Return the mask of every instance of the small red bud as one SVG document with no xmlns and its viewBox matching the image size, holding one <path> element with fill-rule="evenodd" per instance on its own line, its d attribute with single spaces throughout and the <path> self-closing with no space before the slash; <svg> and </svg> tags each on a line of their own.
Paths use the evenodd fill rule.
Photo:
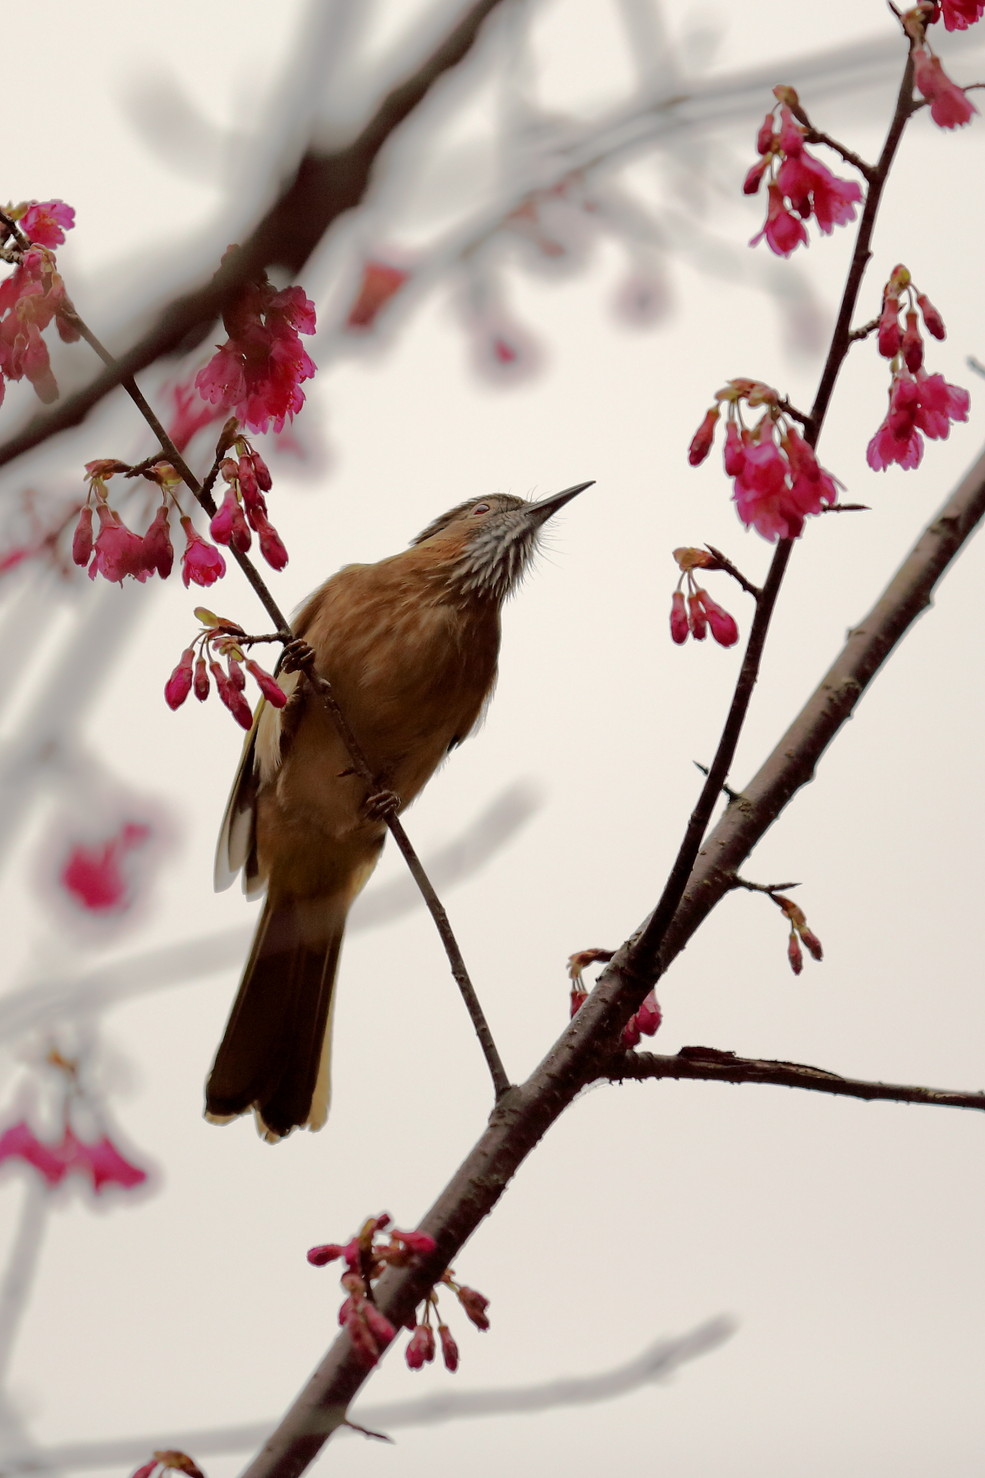
<svg viewBox="0 0 985 1478">
<path fill-rule="evenodd" d="M 791 968 L 796 975 L 800 974 L 803 968 L 803 957 L 796 931 L 791 930 L 788 945 L 788 958 Z"/>
<path fill-rule="evenodd" d="M 442 1355 L 445 1366 L 452 1374 L 457 1370 L 459 1363 L 459 1350 L 457 1344 L 446 1325 L 438 1324 L 438 1335 L 441 1343 Z"/>
<path fill-rule="evenodd" d="M 164 691 L 166 701 L 173 711 L 183 704 L 192 688 L 192 671 L 194 656 L 194 649 L 190 647 L 183 652 L 180 660 L 168 679 Z"/>
<path fill-rule="evenodd" d="M 83 568 L 87 566 L 93 550 L 93 525 L 91 508 L 87 504 L 81 510 L 72 545 L 72 558 L 77 565 Z"/>
</svg>

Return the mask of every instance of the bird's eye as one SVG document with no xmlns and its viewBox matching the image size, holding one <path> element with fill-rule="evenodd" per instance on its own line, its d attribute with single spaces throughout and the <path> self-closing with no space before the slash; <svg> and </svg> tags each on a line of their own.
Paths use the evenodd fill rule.
<svg viewBox="0 0 985 1478">
<path fill-rule="evenodd" d="M 480 515 L 490 511 L 490 504 L 482 502 L 475 505 L 472 509 L 472 516 Z"/>
</svg>

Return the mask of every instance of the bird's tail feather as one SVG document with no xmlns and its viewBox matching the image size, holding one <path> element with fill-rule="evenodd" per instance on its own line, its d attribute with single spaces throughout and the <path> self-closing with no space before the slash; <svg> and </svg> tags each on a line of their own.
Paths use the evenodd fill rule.
<svg viewBox="0 0 985 1478">
<path fill-rule="evenodd" d="M 328 1104 L 332 996 L 349 900 L 333 896 L 276 899 L 267 897 L 241 985 L 206 1085 L 206 1117 L 213 1122 L 225 1122 L 253 1108 L 260 1133 L 268 1140 L 278 1140 L 302 1124 L 316 1130 L 325 1122 Z"/>
</svg>

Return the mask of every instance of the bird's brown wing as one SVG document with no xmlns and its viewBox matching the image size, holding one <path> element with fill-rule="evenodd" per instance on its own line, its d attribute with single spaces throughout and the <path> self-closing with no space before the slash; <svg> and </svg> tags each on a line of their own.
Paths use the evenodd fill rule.
<svg viewBox="0 0 985 1478">
<path fill-rule="evenodd" d="M 244 891 L 248 897 L 256 897 L 264 891 L 265 881 L 258 871 L 255 840 L 255 818 L 257 797 L 261 787 L 273 782 L 284 757 L 286 728 L 282 725 L 281 712 L 262 698 L 256 708 L 252 727 L 246 738 L 219 832 L 214 867 L 214 884 L 216 891 L 226 890 L 242 870 Z M 281 674 L 278 679 L 290 698 L 299 677 L 298 673 Z"/>
</svg>

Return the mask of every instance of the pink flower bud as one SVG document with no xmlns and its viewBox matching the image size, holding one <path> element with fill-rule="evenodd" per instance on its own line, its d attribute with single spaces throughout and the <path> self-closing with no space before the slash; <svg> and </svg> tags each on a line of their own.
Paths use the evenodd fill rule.
<svg viewBox="0 0 985 1478">
<path fill-rule="evenodd" d="M 309 1249 L 306 1255 L 308 1261 L 311 1265 L 319 1267 L 337 1259 L 342 1255 L 343 1247 L 339 1244 L 322 1244 Z"/>
<path fill-rule="evenodd" d="M 719 405 L 714 405 L 708 411 L 691 441 L 688 452 L 688 458 L 690 465 L 695 466 L 704 461 L 708 454 L 712 445 L 715 429 L 720 413 Z"/>
<path fill-rule="evenodd" d="M 439 1324 L 438 1333 L 441 1344 L 443 1361 L 447 1370 L 452 1373 L 456 1372 L 459 1364 L 459 1350 L 457 1344 L 446 1325 Z"/>
<path fill-rule="evenodd" d="M 636 1019 L 641 1035 L 653 1036 L 662 1024 L 662 1011 L 652 990 L 646 997 L 636 1013 Z"/>
<path fill-rule="evenodd" d="M 734 618 L 714 601 L 704 590 L 700 592 L 702 607 L 714 640 L 725 648 L 733 645 L 738 639 L 738 629 Z"/>
<path fill-rule="evenodd" d="M 757 152 L 762 155 L 771 150 L 774 140 L 774 119 L 773 114 L 771 110 L 766 116 L 757 134 L 756 145 Z"/>
<path fill-rule="evenodd" d="M 205 658 L 200 656 L 195 663 L 194 674 L 194 693 L 197 701 L 204 701 L 209 697 L 210 687 L 207 666 Z"/>
<path fill-rule="evenodd" d="M 914 374 L 923 367 L 923 344 L 918 325 L 918 317 L 916 311 L 909 311 L 906 315 L 906 325 L 901 342 L 903 357 L 908 369 Z"/>
<path fill-rule="evenodd" d="M 727 475 L 734 478 L 741 475 L 745 465 L 746 455 L 746 444 L 735 421 L 730 421 L 727 426 L 724 453 L 724 466 Z"/>
<path fill-rule="evenodd" d="M 436 1249 L 436 1242 L 430 1235 L 417 1231 L 399 1231 L 394 1229 L 392 1235 L 406 1246 L 411 1251 L 421 1256 L 431 1255 Z"/>
<path fill-rule="evenodd" d="M 806 947 L 813 958 L 819 962 L 823 959 L 823 949 L 821 943 L 816 935 L 807 927 L 800 928 L 800 936 L 803 943 Z"/>
<path fill-rule="evenodd" d="M 216 660 L 212 660 L 208 665 L 222 702 L 241 726 L 248 730 L 252 729 L 253 716 L 249 705 Z"/>
<path fill-rule="evenodd" d="M 676 644 L 681 644 L 686 641 L 689 634 L 689 629 L 684 596 L 680 590 L 674 592 L 672 599 L 672 608 L 670 618 L 670 628 L 672 639 Z"/>
<path fill-rule="evenodd" d="M 919 293 L 916 298 L 923 317 L 925 326 L 930 334 L 938 340 L 944 340 L 946 336 L 946 330 L 942 319 L 938 311 L 924 293 Z"/>
<path fill-rule="evenodd" d="M 190 647 L 183 652 L 180 660 L 170 676 L 164 690 L 166 701 L 171 709 L 175 710 L 183 704 L 191 690 L 192 682 L 192 670 L 194 658 L 194 649 Z"/>
<path fill-rule="evenodd" d="M 573 1018 L 581 1008 L 588 997 L 588 993 L 582 989 L 573 988 L 570 993 L 570 1017 Z"/>
<path fill-rule="evenodd" d="M 174 553 L 170 537 L 167 505 L 162 503 L 144 537 L 144 558 L 149 569 L 155 570 L 163 580 L 170 575 L 173 564 Z"/>
<path fill-rule="evenodd" d="M 900 306 L 898 296 L 886 295 L 878 329 L 878 348 L 880 355 L 891 360 L 899 351 L 901 339 L 898 319 Z"/>
<path fill-rule="evenodd" d="M 258 534 L 261 552 L 273 569 L 279 571 L 285 567 L 288 561 L 288 554 L 277 532 L 263 515 L 254 510 L 251 521 Z"/>
<path fill-rule="evenodd" d="M 791 968 L 796 975 L 800 974 L 803 968 L 803 957 L 797 933 L 792 929 L 789 937 L 787 954 Z"/>
<path fill-rule="evenodd" d="M 489 1303 L 488 1299 L 476 1290 L 463 1286 L 457 1290 L 459 1300 L 465 1313 L 478 1330 L 489 1330 L 489 1321 L 485 1312 Z"/>
<path fill-rule="evenodd" d="M 391 1342 L 397 1333 L 392 1324 L 373 1302 L 368 1300 L 362 1305 L 364 1318 L 373 1336 L 382 1348 Z"/>
<path fill-rule="evenodd" d="M 707 622 L 700 593 L 696 592 L 688 597 L 688 614 L 690 629 L 695 640 L 700 641 L 705 639 L 707 631 Z"/>
<path fill-rule="evenodd" d="M 629 1019 L 623 1028 L 620 1037 L 620 1044 L 622 1048 L 628 1051 L 636 1047 L 641 1039 L 641 1033 L 635 1013 Z"/>
<path fill-rule="evenodd" d="M 434 1360 L 436 1349 L 434 1333 L 430 1326 L 424 1325 L 417 1325 L 405 1350 L 406 1364 L 413 1370 L 420 1369 L 426 1364 Z"/>
<path fill-rule="evenodd" d="M 72 558 L 77 565 L 83 568 L 87 566 L 93 550 L 93 527 L 92 510 L 90 506 L 86 505 L 81 510 L 72 545 Z"/>
<path fill-rule="evenodd" d="M 230 655 L 227 659 L 227 673 L 232 684 L 238 691 L 242 692 L 245 690 L 246 682 L 242 664 L 239 660 Z"/>
<path fill-rule="evenodd" d="M 276 708 L 283 708 L 287 701 L 287 695 L 275 678 L 264 670 L 253 659 L 247 658 L 245 663 L 247 671 L 253 676 L 265 698 Z"/>
<path fill-rule="evenodd" d="M 744 194 L 749 195 L 757 193 L 762 181 L 764 174 L 770 163 L 770 155 L 762 158 L 749 169 L 745 177 L 742 188 Z"/>
<path fill-rule="evenodd" d="M 371 1367 L 377 1363 L 380 1353 L 380 1349 L 363 1315 L 364 1304 L 351 1304 L 347 1313 L 344 1326 L 349 1336 L 354 1352 L 363 1364 Z"/>
</svg>

